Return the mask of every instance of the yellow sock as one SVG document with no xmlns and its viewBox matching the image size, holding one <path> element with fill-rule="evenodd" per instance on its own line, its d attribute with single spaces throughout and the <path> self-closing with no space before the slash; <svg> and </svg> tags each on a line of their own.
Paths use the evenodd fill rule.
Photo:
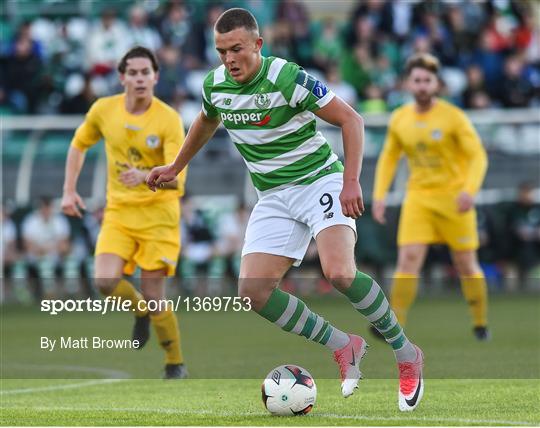
<svg viewBox="0 0 540 428">
<path fill-rule="evenodd" d="M 408 312 L 417 295 L 418 285 L 418 277 L 415 275 L 396 272 L 394 276 L 391 290 L 390 299 L 391 306 L 394 311 L 399 322 L 403 327 L 406 322 Z"/>
<path fill-rule="evenodd" d="M 156 332 L 160 344 L 165 351 L 166 355 L 165 360 L 166 364 L 183 364 L 183 357 L 180 344 L 180 332 L 177 319 L 174 312 L 169 309 L 167 310 L 155 315 L 151 313 L 150 318 Z"/>
<path fill-rule="evenodd" d="M 483 327 L 487 326 L 487 303 L 488 299 L 486 282 L 483 273 L 479 273 L 469 277 L 461 277 L 461 283 L 462 291 L 469 306 L 473 322 L 474 327 Z"/>
<path fill-rule="evenodd" d="M 118 282 L 116 287 L 111 294 L 111 296 L 119 297 L 123 300 L 129 300 L 132 304 L 131 308 L 134 309 L 135 315 L 140 317 L 144 316 L 148 313 L 147 309 L 141 311 L 138 307 L 138 302 L 144 300 L 142 296 L 129 281 L 123 279 Z"/>
</svg>

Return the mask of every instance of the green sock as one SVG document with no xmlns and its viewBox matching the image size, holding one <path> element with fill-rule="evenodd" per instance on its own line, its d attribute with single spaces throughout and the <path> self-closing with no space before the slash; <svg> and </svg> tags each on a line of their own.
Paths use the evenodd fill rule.
<svg viewBox="0 0 540 428">
<path fill-rule="evenodd" d="M 272 293 L 265 305 L 258 314 L 281 328 L 282 330 L 303 336 L 308 339 L 326 346 L 335 351 L 347 345 L 349 341 L 349 336 L 345 333 L 333 326 L 322 317 L 310 310 L 305 303 L 296 297 L 277 288 Z"/>
<path fill-rule="evenodd" d="M 384 293 L 376 281 L 364 273 L 357 271 L 355 278 L 349 288 L 343 292 L 351 302 L 355 309 L 363 315 L 384 337 L 386 342 L 390 344 L 399 362 L 404 361 L 410 361 L 416 359 L 416 351 L 414 347 L 407 338 L 393 311 L 391 309 Z"/>
</svg>

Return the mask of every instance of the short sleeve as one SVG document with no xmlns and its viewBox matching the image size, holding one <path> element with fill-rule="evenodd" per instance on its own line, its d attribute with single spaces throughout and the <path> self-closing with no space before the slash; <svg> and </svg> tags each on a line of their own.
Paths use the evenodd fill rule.
<svg viewBox="0 0 540 428">
<path fill-rule="evenodd" d="M 98 143 L 102 136 L 99 125 L 99 117 L 98 108 L 99 99 L 92 106 L 86 115 L 85 120 L 77 129 L 71 143 L 71 145 L 82 151 L 85 151 L 97 143 Z"/>
<path fill-rule="evenodd" d="M 206 77 L 203 84 L 202 93 L 202 110 L 205 115 L 210 118 L 214 118 L 218 116 L 218 112 L 214 105 L 211 102 L 211 95 L 213 83 L 213 76 L 214 72 L 212 70 Z"/>
<path fill-rule="evenodd" d="M 294 108 L 296 107 L 313 112 L 327 105 L 336 95 L 329 89 L 325 83 L 311 75 L 301 68 L 297 66 L 297 71 L 293 75 L 293 79 L 291 79 L 292 93 L 289 104 Z"/>
</svg>

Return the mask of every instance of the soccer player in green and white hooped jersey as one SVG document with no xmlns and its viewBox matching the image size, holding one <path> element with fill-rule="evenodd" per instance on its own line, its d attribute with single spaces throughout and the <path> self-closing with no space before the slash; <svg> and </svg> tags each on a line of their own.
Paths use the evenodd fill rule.
<svg viewBox="0 0 540 428">
<path fill-rule="evenodd" d="M 423 393 L 422 367 L 423 359 L 422 351 L 407 339 L 379 285 L 372 278 L 356 270 L 354 251 L 356 238 L 355 219 L 362 215 L 364 209 L 359 181 L 363 146 L 363 122 L 360 116 L 319 81 L 295 64 L 282 59 L 261 56 L 262 41 L 255 18 L 246 10 L 236 8 L 225 11 L 215 23 L 215 44 L 223 65 L 210 72 L 204 81 L 202 110 L 191 126 L 182 149 L 173 163 L 153 169 L 147 178 L 147 184 L 152 190 L 176 178 L 202 146 L 208 142 L 221 121 L 244 159 L 259 197 L 248 224 L 240 269 L 239 295 L 251 299 L 252 307 L 257 313 L 286 331 L 294 333 L 331 348 L 340 369 L 342 394 L 345 398 L 353 393 L 361 376 L 359 365 L 367 346 L 364 338 L 341 331 L 312 311 L 298 298 L 282 291 L 277 286 L 288 269 L 302 260 L 311 237 L 315 237 L 323 271 L 326 277 L 385 338 L 395 353 L 400 375 L 398 401 L 400 410 L 413 410 L 419 403 Z M 344 167 L 316 127 L 315 115 L 329 123 L 342 128 L 345 162 Z"/>
</svg>

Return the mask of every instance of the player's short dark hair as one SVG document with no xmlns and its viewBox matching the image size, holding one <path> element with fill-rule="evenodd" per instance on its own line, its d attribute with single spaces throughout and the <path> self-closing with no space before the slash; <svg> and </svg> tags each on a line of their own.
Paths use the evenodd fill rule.
<svg viewBox="0 0 540 428">
<path fill-rule="evenodd" d="M 226 33 L 238 28 L 244 28 L 248 31 L 259 34 L 259 30 L 257 22 L 255 18 L 248 10 L 241 8 L 231 8 L 222 13 L 215 23 L 214 30 L 221 34 Z"/>
<path fill-rule="evenodd" d="M 411 75 L 410 74 L 414 68 L 420 68 L 428 71 L 438 76 L 440 65 L 439 60 L 434 56 L 428 53 L 420 53 L 412 56 L 408 59 L 405 67 L 405 71 L 407 75 Z"/>
<path fill-rule="evenodd" d="M 124 74 L 126 70 L 127 66 L 127 60 L 134 58 L 148 58 L 152 65 L 153 70 L 158 73 L 159 69 L 159 65 L 156 57 L 153 52 L 149 49 L 141 46 L 135 46 L 128 51 L 121 59 L 118 64 L 117 69 L 119 73 Z"/>
</svg>

